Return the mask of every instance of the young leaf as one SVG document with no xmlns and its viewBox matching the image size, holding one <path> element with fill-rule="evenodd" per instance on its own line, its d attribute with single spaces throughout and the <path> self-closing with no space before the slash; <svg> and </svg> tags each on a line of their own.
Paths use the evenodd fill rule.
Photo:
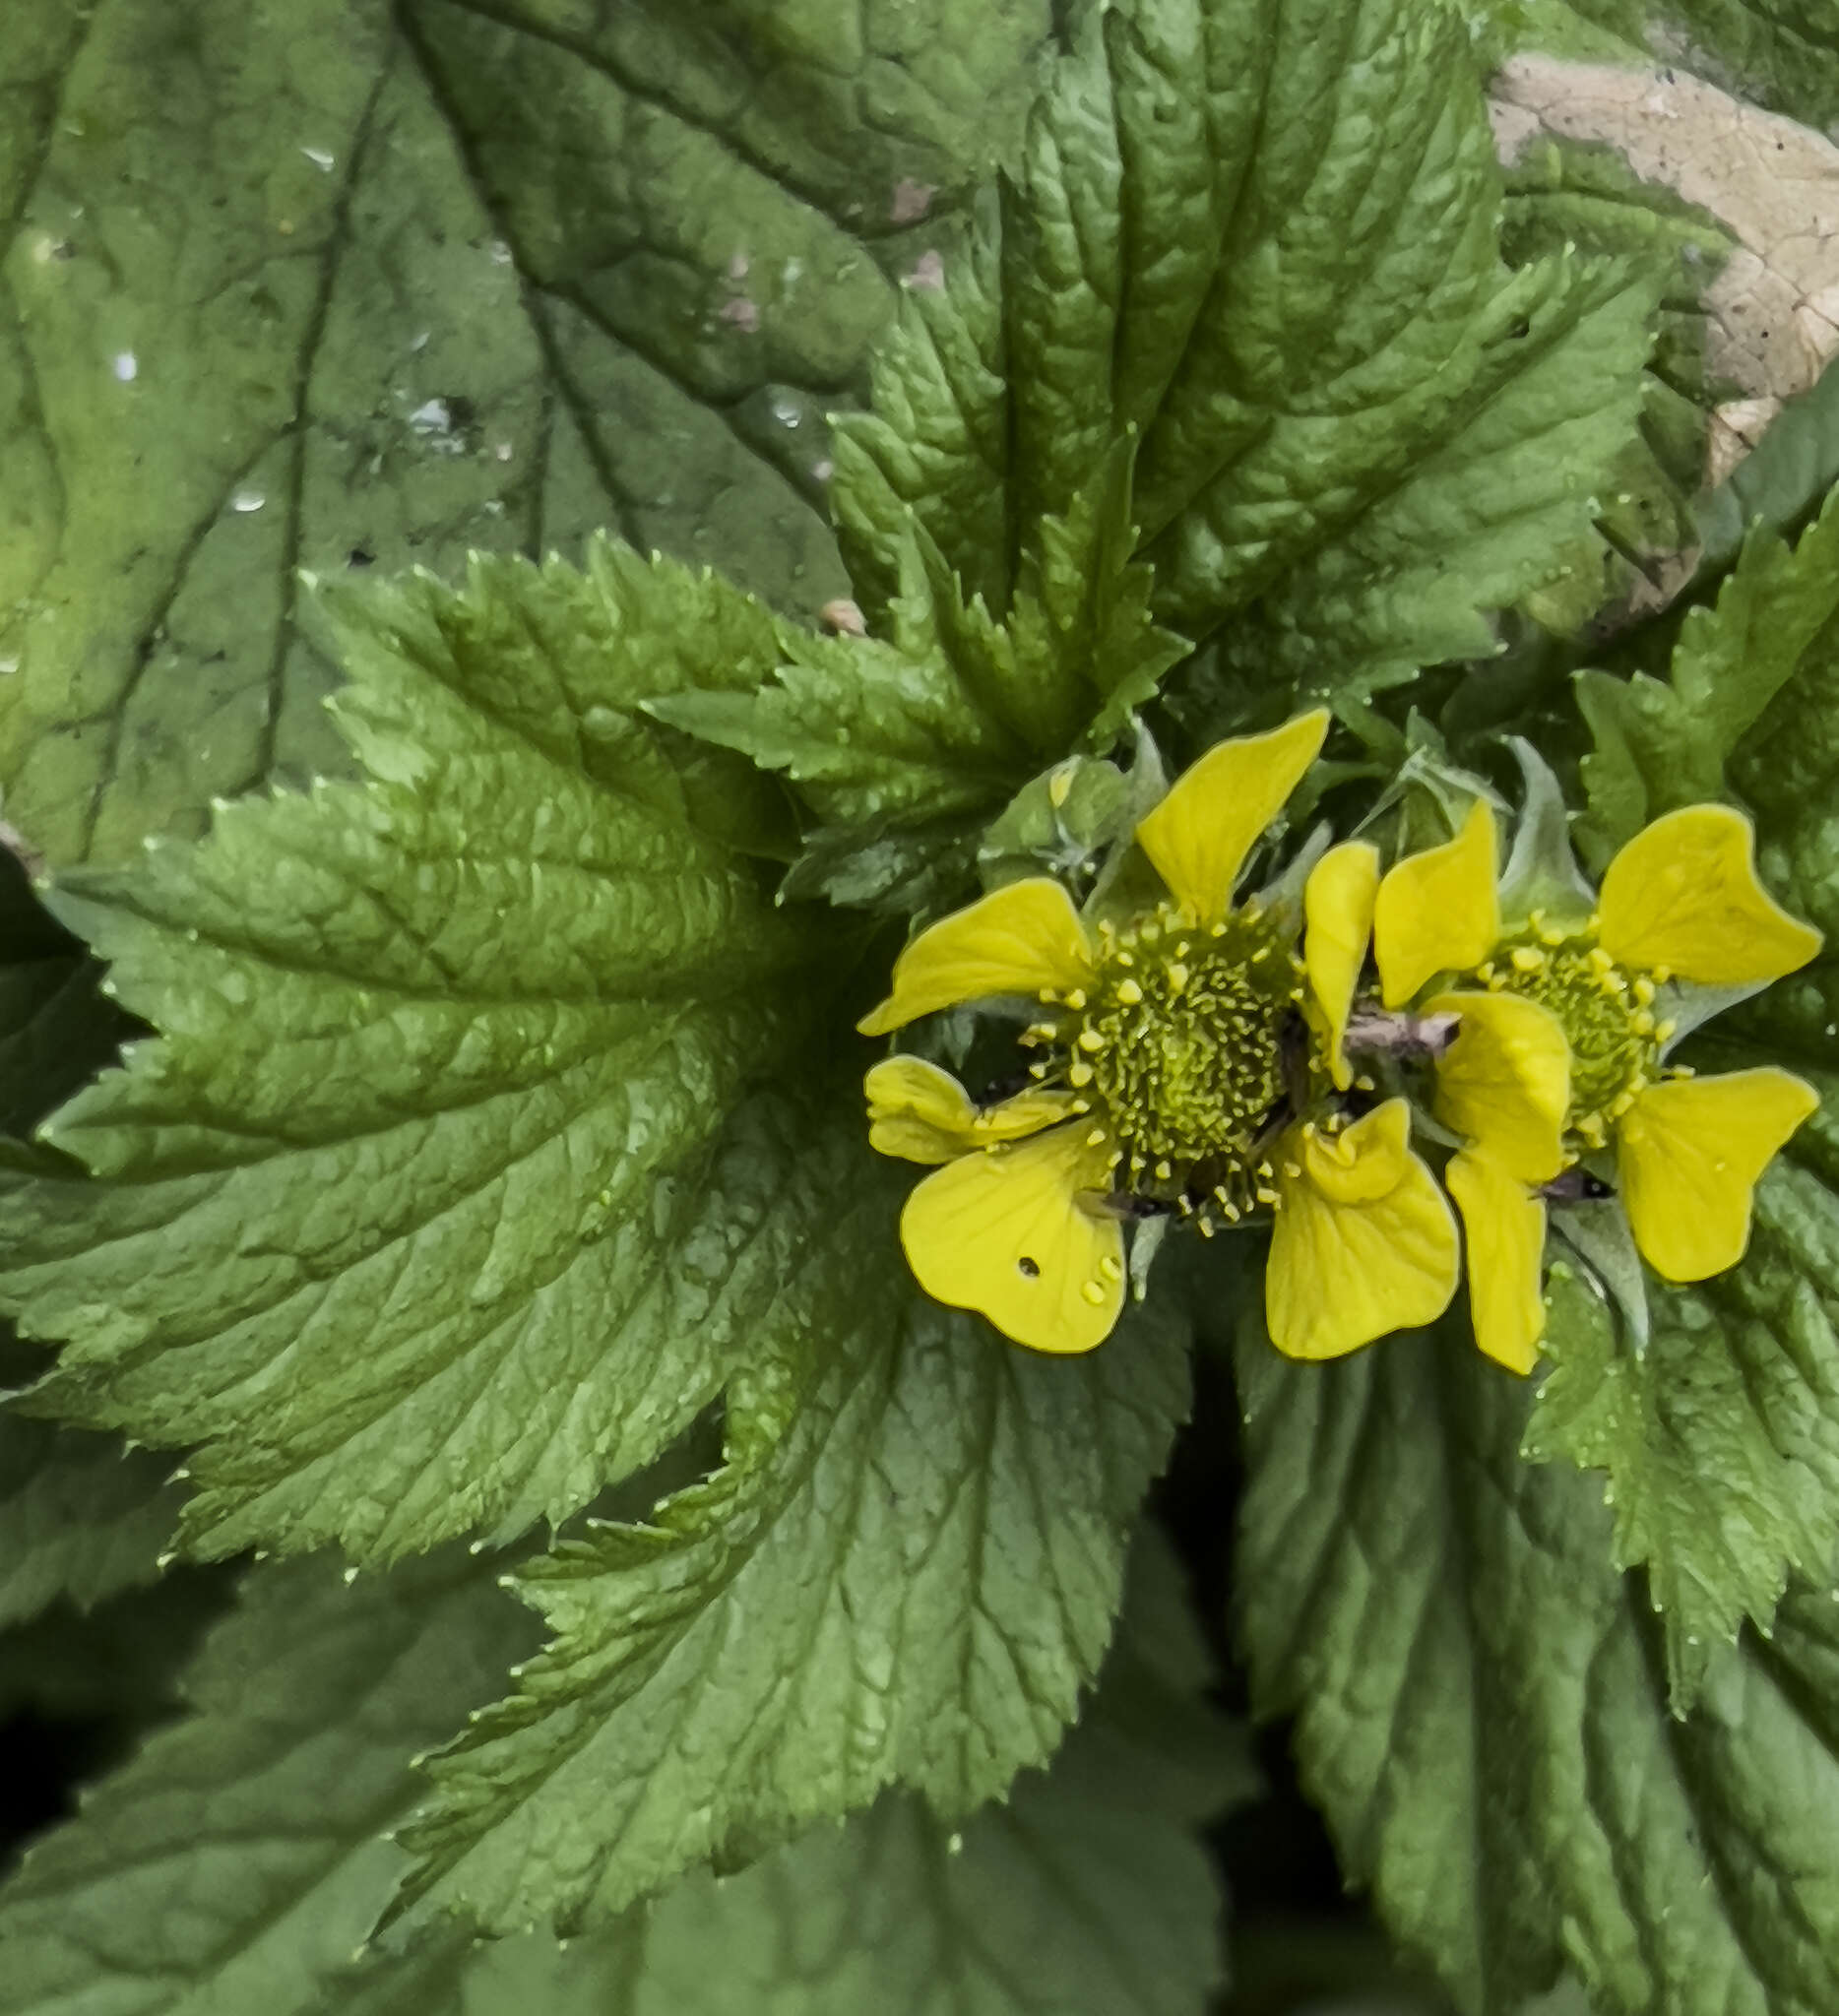
<svg viewBox="0 0 1839 2016">
<path fill-rule="evenodd" d="M 1812 2016 L 1839 1998 L 1839 1606 L 1823 1587 L 1799 1587 L 1782 1606 L 1771 1640 L 1747 1636 L 1715 1664 L 1701 1707 L 1682 1721 L 1670 1712 L 1661 1635 L 1640 1583 L 1611 1566 L 1610 1519 L 1593 1479 L 1519 1457 L 1529 1390 L 1485 1360 L 1454 1321 L 1435 1334 L 1399 1337 L 1327 1367 L 1294 1367 L 1249 1333 L 1237 1354 L 1249 1468 L 1237 1574 L 1240 1630 L 1262 1713 L 1295 1713 L 1303 1783 L 1327 1813 L 1349 1880 L 1371 1884 L 1380 1913 L 1407 1950 L 1432 1964 L 1473 2016 L 1505 2016 L 1569 1966 L 1584 1978 L 1600 2016 Z"/>
<path fill-rule="evenodd" d="M 786 622 L 779 629 L 783 661 L 772 680 L 755 691 L 682 694 L 647 703 L 651 714 L 792 778 L 823 825 L 819 855 L 791 886 L 818 888 L 842 901 L 862 870 L 831 863 L 846 842 L 876 850 L 891 827 L 927 860 L 951 854 L 968 815 L 994 812 L 1031 777 L 1081 740 L 1109 747 L 1188 647 L 1152 619 L 1150 569 L 1131 560 L 1131 439 L 1118 441 L 1059 515 L 1045 518 L 1004 623 L 992 618 L 981 596 L 969 600 L 923 525 L 908 524 L 899 535 L 900 592 L 887 610 L 891 638 L 815 634 Z M 869 877 L 870 899 L 887 894 L 886 876 Z"/>
<path fill-rule="evenodd" d="M 727 1393 L 727 1464 L 712 1480 L 666 1502 L 650 1527 L 598 1527 L 522 1571 L 517 1586 L 545 1614 L 553 1642 L 523 1670 L 517 1695 L 488 1711 L 433 1765 L 434 1798 L 401 1838 L 422 1858 L 410 1890 L 497 1932 L 552 1916 L 564 1929 L 608 1917 L 699 1860 L 744 1858 L 815 1818 L 868 1803 L 887 1785 L 913 1786 L 946 1818 L 1001 1794 L 1015 1773 L 1050 1755 L 1110 1636 L 1128 1528 L 1187 1401 L 1182 1340 L 1174 1324 L 1137 1316 L 1090 1359 L 1052 1360 L 1006 1347 L 982 1323 L 923 1299 L 898 1265 L 895 1226 L 904 1177 L 868 1154 L 855 1118 L 817 1123 L 791 1109 L 755 1116 L 787 1154 L 768 1229 L 784 1260 Z"/>
<path fill-rule="evenodd" d="M 0 604 L 0 764 L 7 813 L 57 863 L 126 859 L 146 832 L 201 829 L 210 797 L 277 777 L 297 783 L 347 761 L 318 705 L 335 669 L 303 634 L 295 569 L 428 566 L 457 575 L 472 548 L 577 551 L 590 530 L 611 524 L 636 546 L 713 558 L 749 586 L 809 610 L 848 589 L 824 512 L 824 408 L 848 397 L 904 274 L 950 232 L 969 191 L 1018 131 L 1050 17 L 1047 2 L 801 0 L 795 9 L 709 0 L 693 9 L 304 0 L 278 12 L 230 0 L 121 0 L 87 16 L 61 0 L 10 0 L 0 73 L 9 141 L 0 158 L 0 239 L 8 274 L 0 355 L 0 428 L 7 477 Z"/>
<path fill-rule="evenodd" d="M 529 1619 L 493 1587 L 487 1562 L 454 1552 L 349 1586 L 330 1559 L 254 1570 L 239 1608 L 215 1630 L 187 1680 L 190 1718 L 154 1735 L 137 1758 L 89 1796 L 81 1815 L 37 1844 L 0 1893 L 0 2013 L 32 2016 L 82 2009 L 147 2016 L 204 2008 L 301 2016 L 366 1934 L 403 1862 L 383 1834 L 406 1808 L 413 1752 L 450 1732 L 529 1643 Z"/>
<path fill-rule="evenodd" d="M 1457 13 L 1405 0 L 1147 0 L 1135 9 L 1094 10 L 1032 120 L 1025 166 L 935 296 L 912 295 L 876 360 L 874 413 L 840 425 L 834 504 L 858 598 L 878 612 L 898 592 L 900 529 L 916 514 L 966 587 L 1001 617 L 1037 563 L 1038 529 L 1133 429 L 1140 438 L 1133 507 L 1161 619 L 1197 639 L 1238 614 L 1283 655 L 1279 678 L 1372 684 L 1431 659 L 1492 648 L 1484 612 L 1543 584 L 1559 546 L 1588 532 L 1592 492 L 1635 425 L 1651 290 L 1621 271 L 1559 258 L 1509 277 L 1497 256 L 1499 183 L 1485 108 Z"/>
<path fill-rule="evenodd" d="M 1826 634 L 1839 612 L 1839 491 L 1792 548 L 1765 526 L 1752 531 L 1713 608 L 1692 608 L 1684 618 L 1666 683 L 1638 672 L 1626 681 L 1593 669 L 1577 674 L 1577 697 L 1597 747 L 1580 765 L 1590 805 L 1579 834 L 1602 861 L 1661 813 L 1725 794 L 1725 763 L 1810 654 L 1830 656 L 1835 646 Z"/>
<path fill-rule="evenodd" d="M 630 701 L 711 654 L 710 678 L 745 675 L 733 635 L 760 616 L 733 591 L 666 564 L 632 566 L 656 607 L 638 629 L 620 623 L 602 558 L 594 577 L 494 562 L 459 597 L 422 580 L 402 594 L 342 605 L 352 680 L 339 714 L 373 782 L 224 807 L 206 844 L 155 850 L 141 869 L 92 873 L 57 902 L 112 966 L 110 986 L 162 1034 L 62 1109 L 43 1136 L 93 1172 L 17 1158 L 5 1184 L 3 1300 L 32 1334 L 69 1343 L 34 1406 L 166 1446 L 196 1444 L 187 1542 L 204 1554 L 341 1540 L 361 1560 L 388 1559 L 472 1528 L 507 1535 L 567 1513 L 662 1449 L 717 1392 L 779 1261 L 752 1237 L 770 1201 L 771 1171 L 718 1142 L 726 1110 L 744 1083 L 780 1068 L 823 982 L 802 973 L 809 942 L 753 872 L 695 824 L 703 801 Z"/>
<path fill-rule="evenodd" d="M 1201 2016 L 1221 1976 L 1217 1879 L 1194 1826 L 1253 1791 L 1253 1776 L 1237 1736 L 1195 1698 L 1208 1665 L 1188 1619 L 1175 1615 L 1173 1634 L 1144 1611 L 1164 1604 L 1144 1587 L 1144 1548 L 1138 1542 L 1118 1645 L 1081 1721 L 1046 1770 L 1023 1774 L 1009 1797 L 952 1826 L 911 1795 L 891 1794 L 839 1827 L 821 1827 L 727 1879 L 695 1873 L 656 1904 L 563 1946 L 539 1933 L 469 1950 L 464 1935 L 449 1935 L 403 1960 L 366 1962 L 327 1994 L 320 2016 L 416 2016 L 464 2006 L 470 2016 L 856 2016 L 894 2007 L 919 2016 Z"/>
<path fill-rule="evenodd" d="M 170 1545 L 182 1494 L 169 1480 L 174 1462 L 144 1451 L 125 1450 L 117 1439 L 95 1436 L 0 1412 L 0 1627 L 32 1616 L 60 1597 L 84 1607 L 156 1577 L 159 1555 Z"/>
</svg>

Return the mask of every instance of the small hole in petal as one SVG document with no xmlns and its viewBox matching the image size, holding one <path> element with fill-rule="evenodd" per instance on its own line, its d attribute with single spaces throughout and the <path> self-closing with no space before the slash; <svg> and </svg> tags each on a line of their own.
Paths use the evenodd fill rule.
<svg viewBox="0 0 1839 2016">
<path fill-rule="evenodd" d="M 1025 1278 L 1032 1279 L 1039 1278 L 1041 1271 L 1039 1264 L 1032 1258 L 1022 1255 L 1017 1262 L 1018 1270 Z"/>
</svg>

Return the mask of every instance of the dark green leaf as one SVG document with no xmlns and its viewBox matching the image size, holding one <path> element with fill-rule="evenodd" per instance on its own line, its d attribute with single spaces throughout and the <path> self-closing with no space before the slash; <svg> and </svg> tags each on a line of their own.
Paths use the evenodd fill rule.
<svg viewBox="0 0 1839 2016">
<path fill-rule="evenodd" d="M 1249 1333 L 1238 1354 L 1250 1471 L 1238 1562 L 1240 1628 L 1261 1709 L 1294 1714 L 1303 1781 L 1327 1813 L 1351 1880 L 1371 1884 L 1380 1912 L 1405 1947 L 1436 1967 L 1466 2009 L 1504 2016 L 1568 1966 L 1583 1975 L 1598 2010 L 1622 2016 L 1817 2016 L 1839 2000 L 1839 1609 L 1824 1586 L 1792 1592 L 1767 1642 L 1747 1637 L 1715 1661 L 1701 1704 L 1682 1721 L 1670 1709 L 1663 1639 L 1640 1581 L 1613 1569 L 1611 1524 L 1595 1479 L 1519 1457 L 1530 1391 L 1478 1354 L 1459 1323 L 1432 1335 L 1399 1336 L 1327 1367 L 1290 1365 Z"/>
</svg>

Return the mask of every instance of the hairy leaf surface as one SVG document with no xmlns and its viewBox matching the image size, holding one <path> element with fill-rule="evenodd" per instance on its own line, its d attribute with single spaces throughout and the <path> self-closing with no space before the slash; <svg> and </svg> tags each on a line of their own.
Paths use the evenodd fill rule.
<svg viewBox="0 0 1839 2016">
<path fill-rule="evenodd" d="M 345 605 L 351 684 L 340 715 L 372 782 L 228 805 L 202 846 L 156 849 L 140 870 L 95 871 L 57 900 L 110 966 L 116 995 L 161 1031 L 49 1121 L 43 1137 L 75 1161 L 21 1163 L 7 1181 L 4 1299 L 32 1333 L 68 1344 L 36 1406 L 168 1446 L 197 1444 L 186 1536 L 204 1553 L 342 1541 L 361 1559 L 388 1559 L 472 1528 L 508 1534 L 566 1514 L 664 1448 L 716 1393 L 782 1263 L 758 1229 L 777 1172 L 718 1139 L 729 1104 L 785 1057 L 820 984 L 798 975 L 809 941 L 710 828 L 734 823 L 747 792 L 676 762 L 629 702 L 703 665 L 712 681 L 758 676 L 744 640 L 769 619 L 712 578 L 603 549 L 593 575 L 492 562 L 459 598 L 429 583 Z"/>
<path fill-rule="evenodd" d="M 706 1483 L 666 1502 L 650 1527 L 598 1527 L 522 1571 L 518 1587 L 544 1614 L 553 1642 L 523 1670 L 519 1689 L 435 1761 L 436 1796 L 403 1838 L 423 1859 L 412 1889 L 498 1932 L 552 1915 L 565 1927 L 610 1915 L 697 1861 L 751 1854 L 815 1817 L 866 1804 L 888 1784 L 914 1786 L 948 1818 L 1000 1794 L 1016 1771 L 1049 1756 L 1109 1639 L 1129 1524 L 1186 1405 L 1186 1376 L 1178 1325 L 1139 1315 L 1088 1359 L 1049 1359 L 1004 1346 L 983 1323 L 926 1301 L 893 1263 L 903 1172 L 874 1163 L 853 1116 L 814 1127 L 787 1163 L 766 1227 L 785 1254 L 775 1302 L 727 1389 L 727 1465 Z"/>
<path fill-rule="evenodd" d="M 1395 0 L 1147 0 L 1130 10 L 1094 11 L 1032 121 L 1025 162 L 937 294 L 912 295 L 876 362 L 874 413 L 841 425 L 835 501 L 856 589 L 877 610 L 898 591 L 902 529 L 916 512 L 952 568 L 999 615 L 1026 587 L 1039 554 L 1037 530 L 1121 438 L 1138 437 L 1133 508 L 1161 618 L 1196 640 L 1226 623 L 1244 675 L 1323 691 L 1371 686 L 1434 660 L 1492 648 L 1484 612 L 1533 591 L 1590 523 L 1591 491 L 1634 427 L 1651 293 L 1621 269 L 1559 258 L 1509 276 L 1496 247 L 1500 187 L 1482 97 L 1456 13 Z"/>
</svg>

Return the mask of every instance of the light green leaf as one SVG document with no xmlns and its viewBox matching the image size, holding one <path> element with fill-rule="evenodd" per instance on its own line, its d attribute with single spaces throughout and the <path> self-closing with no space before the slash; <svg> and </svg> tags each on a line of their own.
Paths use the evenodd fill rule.
<svg viewBox="0 0 1839 2016">
<path fill-rule="evenodd" d="M 80 1817 L 42 1839 L 0 1894 L 0 2011 L 19 2016 L 149 2016 L 209 2011 L 299 2016 L 348 1962 L 387 1898 L 404 1858 L 382 1835 L 402 1815 L 413 1785 L 409 1758 L 452 1730 L 529 1643 L 528 1618 L 492 1587 L 488 1563 L 454 1553 L 349 1586 L 328 1559 L 254 1571 L 239 1608 L 215 1630 L 187 1680 L 190 1717 L 155 1734 L 133 1761 L 90 1796 Z"/>
<path fill-rule="evenodd" d="M 1220 1978 L 1217 1879 L 1194 1826 L 1254 1788 L 1243 1747 L 1194 1697 L 1207 1670 L 1191 1624 L 1176 1614 L 1173 1632 L 1143 1614 L 1166 1606 L 1164 1591 L 1144 1591 L 1145 1551 L 1139 1541 L 1119 1644 L 1080 1724 L 1046 1772 L 1023 1774 L 1009 1798 L 952 1827 L 912 1796 L 891 1794 L 842 1826 L 817 1829 L 733 1877 L 690 1876 L 656 1905 L 559 1948 L 546 1934 L 510 1938 L 471 1951 L 457 1935 L 397 1960 L 365 1964 L 325 1998 L 324 2016 L 852 2016 L 882 2008 L 936 2016 L 1201 2016 Z M 1157 1554 L 1159 1584 L 1174 1571 Z"/>
<path fill-rule="evenodd" d="M 589 11 L 563 1 L 118 0 L 84 13 L 59 0 L 14 0 L 0 66 L 0 429 L 8 476 L 0 532 L 0 772 L 9 817 L 56 862 L 123 859 L 147 831 L 198 831 L 209 799 L 276 777 L 297 784 L 346 761 L 317 705 L 336 670 L 303 630 L 295 570 L 426 564 L 453 575 L 472 549 L 571 552 L 595 527 L 725 568 L 748 586 L 809 609 L 847 587 L 825 517 L 824 408 L 849 399 L 902 276 L 950 237 L 967 192 L 1019 128 L 1050 12 L 1046 0 L 935 0 L 864 9 L 852 0 L 709 0 L 689 11 L 654 0 Z"/>
<path fill-rule="evenodd" d="M 1579 825 L 1579 836 L 1601 865 L 1644 825 L 1667 811 L 1726 795 L 1725 766 L 1732 753 L 1811 652 L 1829 656 L 1834 646 L 1826 634 L 1839 610 L 1839 498 L 1792 548 L 1765 526 L 1751 533 L 1713 608 L 1695 607 L 1686 613 L 1665 683 L 1640 672 L 1625 680 L 1595 669 L 1577 674 L 1577 698 L 1597 747 L 1580 765 L 1590 809 Z"/>
<path fill-rule="evenodd" d="M 519 1693 L 487 1712 L 435 1763 L 432 1803 L 401 1837 L 423 1860 L 411 1891 L 496 1932 L 552 1916 L 564 1929 L 608 1917 L 698 1861 L 744 1858 L 815 1818 L 866 1804 L 893 1783 L 916 1788 L 946 1818 L 1002 1794 L 1015 1772 L 1049 1756 L 1109 1639 L 1128 1529 L 1187 1402 L 1179 1326 L 1137 1313 L 1089 1358 L 1045 1358 L 1008 1346 L 983 1323 L 920 1297 L 897 1258 L 895 1219 L 908 1174 L 870 1156 L 852 1116 L 811 1126 L 781 1178 L 767 1231 L 781 1254 L 776 1296 L 727 1389 L 727 1465 L 707 1482 L 666 1501 L 650 1527 L 600 1526 L 523 1570 L 517 1586 L 544 1613 L 553 1641 L 521 1674 Z"/>
<path fill-rule="evenodd" d="M 887 607 L 889 640 L 852 634 L 818 635 L 785 622 L 780 627 L 781 666 L 759 691 L 685 694 L 649 703 L 653 715 L 792 778 L 821 824 L 815 860 L 806 855 L 791 886 L 847 901 L 874 901 L 890 894 L 889 875 L 847 854 L 895 847 L 901 883 L 911 888 L 915 859 L 954 861 L 970 815 L 993 813 L 1032 776 L 1081 740 L 1108 748 L 1188 647 L 1151 617 L 1151 570 L 1132 560 L 1131 439 L 1117 442 L 1058 516 L 1044 518 L 1004 622 L 994 620 L 981 596 L 969 600 L 924 526 L 909 522 L 899 536 L 900 593 Z"/>
<path fill-rule="evenodd" d="M 181 1494 L 169 1481 L 173 1460 L 126 1449 L 117 1441 L 0 1413 L 0 1627 L 32 1616 L 61 1597 L 85 1608 L 124 1589 L 153 1580 L 177 1523 Z"/>
<path fill-rule="evenodd" d="M 1748 1637 L 1716 1662 L 1702 1703 L 1683 1721 L 1670 1712 L 1662 1638 L 1641 1584 L 1612 1567 L 1610 1520 L 1594 1479 L 1519 1458 L 1530 1391 L 1478 1354 L 1459 1323 L 1433 1334 L 1396 1337 L 1328 1367 L 1294 1367 L 1248 1333 L 1237 1355 L 1249 1469 L 1237 1571 L 1241 1635 L 1261 1711 L 1294 1714 L 1304 1785 L 1326 1811 L 1350 1880 L 1369 1884 L 1394 1936 L 1440 1971 L 1465 2010 L 1504 2016 L 1568 1966 L 1582 1975 L 1603 2016 L 1819 2016 L 1839 1996 L 1839 1606 L 1824 1588 L 1796 1590 L 1782 1606 L 1771 1641 Z"/>
<path fill-rule="evenodd" d="M 1561 258 L 1510 276 L 1497 253 L 1499 180 L 1481 93 L 1456 13 L 1400 1 L 1146 0 L 1132 10 L 1094 11 L 1032 121 L 1024 171 L 948 273 L 944 294 L 912 294 L 875 363 L 875 412 L 839 426 L 834 503 L 857 594 L 876 611 L 897 592 L 901 529 L 916 512 L 970 592 L 1001 616 L 1029 574 L 1041 523 L 1133 427 L 1139 434 L 1134 508 L 1162 620 L 1197 639 L 1234 617 L 1246 676 L 1275 650 L 1283 676 L 1368 687 L 1436 658 L 1492 649 L 1486 611 L 1540 588 L 1590 524 L 1592 493 L 1634 429 L 1651 291 L 1623 271 Z"/>
<path fill-rule="evenodd" d="M 76 1162 L 17 1166 L 6 1180 L 4 1301 L 32 1335 L 69 1342 L 34 1406 L 166 1446 L 197 1445 L 185 1535 L 200 1553 L 343 1541 L 357 1559 L 384 1560 L 472 1528 L 507 1535 L 574 1511 L 605 1483 L 649 1461 L 715 1396 L 781 1261 L 770 1239 L 754 1240 L 777 1171 L 719 1138 L 727 1110 L 750 1080 L 779 1071 L 821 982 L 796 976 L 809 941 L 753 871 L 697 828 L 698 796 L 629 699 L 666 681 L 670 654 L 726 653 L 750 609 L 732 590 L 666 563 L 636 567 L 648 595 L 674 607 L 676 629 L 622 628 L 611 554 L 591 577 L 492 562 L 459 598 L 428 582 L 343 608 L 352 679 L 339 714 L 373 781 L 224 807 L 205 844 L 157 849 L 140 870 L 93 871 L 57 900 L 110 965 L 118 997 L 162 1032 L 47 1122 L 44 1137 Z"/>
</svg>

